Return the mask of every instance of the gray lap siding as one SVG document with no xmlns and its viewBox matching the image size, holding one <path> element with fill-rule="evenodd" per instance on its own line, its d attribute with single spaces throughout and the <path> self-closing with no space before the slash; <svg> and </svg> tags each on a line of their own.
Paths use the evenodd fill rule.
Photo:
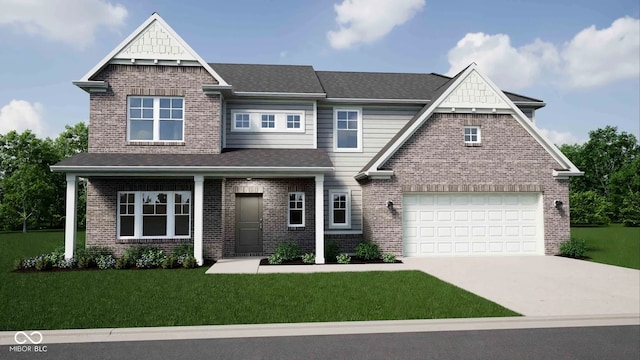
<svg viewBox="0 0 640 360">
<path fill-rule="evenodd" d="M 510 115 L 486 114 L 434 114 L 387 162 L 383 167 L 394 171 L 394 176 L 388 180 L 371 180 L 362 183 L 364 199 L 364 237 L 378 242 L 383 251 L 402 254 L 402 198 L 403 191 L 460 191 L 470 186 L 491 191 L 530 191 L 527 189 L 540 189 L 543 195 L 545 254 L 557 254 L 560 242 L 569 239 L 569 219 L 568 180 L 557 180 L 552 175 L 552 171 L 560 166 L 525 129 Z M 465 125 L 480 125 L 482 144 L 478 147 L 464 146 L 463 129 Z M 566 204 L 562 210 L 554 208 L 554 200 L 559 200 Z M 385 200 L 392 200 L 394 204 L 393 212 L 386 207 Z"/>
</svg>

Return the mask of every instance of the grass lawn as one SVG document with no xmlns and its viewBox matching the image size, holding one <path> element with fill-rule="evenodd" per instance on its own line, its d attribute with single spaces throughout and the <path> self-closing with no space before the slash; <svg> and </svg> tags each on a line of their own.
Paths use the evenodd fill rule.
<svg viewBox="0 0 640 360">
<path fill-rule="evenodd" d="M 0 330 L 89 328 L 266 323 L 452 318 L 513 316 L 518 314 L 489 301 L 418 271 L 351 273 L 236 275 L 204 275 L 205 269 L 149 270 L 98 270 L 38 273 L 10 273 L 14 258 L 39 255 L 63 244 L 63 232 L 33 232 L 28 234 L 14 233 L 0 233 Z"/>
<path fill-rule="evenodd" d="M 588 248 L 587 255 L 591 261 L 636 269 L 640 269 L 640 228 L 636 227 L 625 227 L 620 224 L 614 224 L 607 227 L 573 227 L 571 230 L 571 235 L 576 238 L 585 240 Z"/>
</svg>

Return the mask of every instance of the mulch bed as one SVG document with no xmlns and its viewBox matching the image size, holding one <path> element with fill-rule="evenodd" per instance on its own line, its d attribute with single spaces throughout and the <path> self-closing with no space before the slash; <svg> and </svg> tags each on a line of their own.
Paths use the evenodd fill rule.
<svg viewBox="0 0 640 360">
<path fill-rule="evenodd" d="M 280 264 L 269 264 L 268 258 L 263 258 L 260 262 L 260 266 L 266 266 L 289 265 L 315 265 L 313 264 L 308 264 L 303 262 L 301 258 L 296 259 L 288 261 L 284 261 Z M 392 263 L 387 263 L 382 260 L 383 259 L 366 260 L 359 258 L 355 257 L 351 257 L 351 262 L 348 264 L 341 264 L 339 265 L 362 264 L 390 264 Z M 338 264 L 336 260 L 330 261 L 329 259 L 325 259 L 325 264 Z M 399 260 L 396 260 L 395 263 L 403 263 Z"/>
</svg>

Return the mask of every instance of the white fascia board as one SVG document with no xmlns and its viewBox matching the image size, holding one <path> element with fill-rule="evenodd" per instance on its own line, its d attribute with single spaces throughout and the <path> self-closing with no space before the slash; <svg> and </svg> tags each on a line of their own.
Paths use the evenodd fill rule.
<svg viewBox="0 0 640 360">
<path fill-rule="evenodd" d="M 387 161 L 424 123 L 451 93 L 463 81 L 474 71 L 481 77 L 508 106 L 512 109 L 514 117 L 537 142 L 562 166 L 578 176 L 579 170 L 564 154 L 535 127 L 518 107 L 488 78 L 479 72 L 475 63 L 472 63 L 443 93 L 438 99 L 434 99 L 428 110 L 423 113 L 420 117 L 370 168 L 364 172 L 375 171 Z"/>
<path fill-rule="evenodd" d="M 520 101 L 513 101 L 514 104 L 518 106 L 531 107 L 533 107 L 537 109 L 544 107 L 547 105 L 545 102 L 538 102 Z"/>
<path fill-rule="evenodd" d="M 562 170 L 564 171 L 553 170 L 552 175 L 554 177 L 560 179 L 568 179 L 571 177 L 579 176 L 583 176 L 585 172 L 580 171 Z"/>
<path fill-rule="evenodd" d="M 204 68 L 217 80 L 220 85 L 229 85 L 223 78 L 212 69 L 210 65 L 203 60 L 162 18 L 156 13 L 154 13 L 124 40 L 82 77 L 80 81 L 89 81 L 91 77 L 98 73 L 106 65 L 121 51 L 153 22 L 156 21 L 160 23 L 184 48 L 190 55 L 197 60 L 200 65 Z"/>
<path fill-rule="evenodd" d="M 108 88 L 108 83 L 105 81 L 72 81 L 72 84 L 90 93 L 93 92 L 106 92 Z"/>
<path fill-rule="evenodd" d="M 392 170 L 377 170 L 375 171 L 369 171 L 361 172 L 355 175 L 354 177 L 356 180 L 360 180 L 365 178 L 376 179 L 389 179 L 394 175 L 394 171 Z"/>
<path fill-rule="evenodd" d="M 252 92 L 234 91 L 232 95 L 247 97 L 279 97 L 292 98 L 290 97 L 299 98 L 313 98 L 315 99 L 320 98 L 324 99 L 327 95 L 324 93 L 300 93 L 278 92 Z"/>
<path fill-rule="evenodd" d="M 384 99 L 362 98 L 328 98 L 328 97 L 322 100 L 325 102 L 342 103 L 379 103 L 386 104 L 390 103 L 411 104 L 427 104 L 432 100 L 422 99 Z"/>
<path fill-rule="evenodd" d="M 88 173 L 114 174 L 131 173 L 142 173 L 147 175 L 151 173 L 183 174 L 188 173 L 195 174 L 210 173 L 222 174 L 233 173 L 240 173 L 244 176 L 253 174 L 272 173 L 276 173 L 281 175 L 285 173 L 302 173 L 301 175 L 312 173 L 323 173 L 332 172 L 336 169 L 332 167 L 254 167 L 232 166 L 54 166 L 50 166 L 51 172 L 72 172 L 78 175 Z"/>
</svg>

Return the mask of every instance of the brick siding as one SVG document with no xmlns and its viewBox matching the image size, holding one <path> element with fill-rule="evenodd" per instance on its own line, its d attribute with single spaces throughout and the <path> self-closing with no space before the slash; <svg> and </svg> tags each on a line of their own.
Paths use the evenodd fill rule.
<svg viewBox="0 0 640 360">
<path fill-rule="evenodd" d="M 445 191 L 457 190 L 524 191 L 528 189 L 543 190 L 545 254 L 557 254 L 560 242 L 569 239 L 569 217 L 568 180 L 557 180 L 552 175 L 552 171 L 559 166 L 537 141 L 510 115 L 496 114 L 454 114 L 434 114 L 389 160 L 382 168 L 394 170 L 394 176 L 388 180 L 371 180 L 362 182 L 364 215 L 364 238 L 376 241 L 384 252 L 391 252 L 402 255 L 402 193 L 413 188 L 420 192 L 426 189 Z M 466 147 L 463 138 L 463 128 L 470 123 L 481 126 L 481 146 Z M 560 200 L 566 205 L 560 211 L 554 207 L 554 200 Z M 387 198 L 395 204 L 392 212 L 384 205 Z"/>
<path fill-rule="evenodd" d="M 152 66 L 128 65 L 109 65 L 92 79 L 108 81 L 109 87 L 106 93 L 90 93 L 90 104 L 89 152 L 96 153 L 213 153 L 220 153 L 221 100 L 219 95 L 204 95 L 201 84 L 217 84 L 216 80 L 202 67 Z M 184 142 L 179 144 L 169 142 L 153 144 L 127 141 L 127 98 L 131 95 L 184 96 Z"/>
</svg>

